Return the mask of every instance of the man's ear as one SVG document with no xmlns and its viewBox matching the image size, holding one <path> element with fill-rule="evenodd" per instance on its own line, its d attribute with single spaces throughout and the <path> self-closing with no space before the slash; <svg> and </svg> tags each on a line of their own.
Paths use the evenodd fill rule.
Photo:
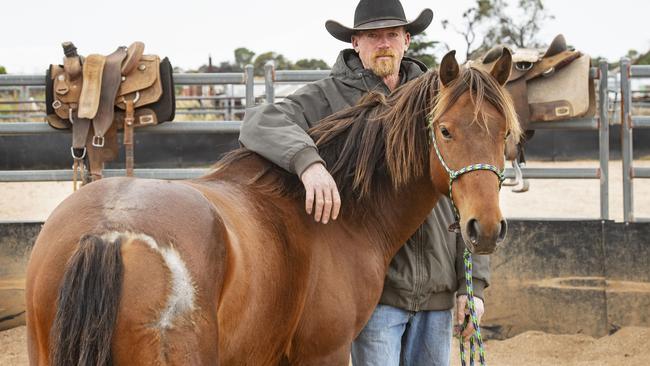
<svg viewBox="0 0 650 366">
<path fill-rule="evenodd" d="M 358 39 L 355 33 L 351 37 L 351 43 L 352 47 L 357 53 L 359 52 L 358 45 Z"/>
<path fill-rule="evenodd" d="M 448 86 L 451 82 L 457 78 L 460 71 L 459 66 L 455 58 L 456 51 L 452 50 L 447 53 L 443 58 L 439 68 L 439 77 L 444 87 Z"/>
</svg>

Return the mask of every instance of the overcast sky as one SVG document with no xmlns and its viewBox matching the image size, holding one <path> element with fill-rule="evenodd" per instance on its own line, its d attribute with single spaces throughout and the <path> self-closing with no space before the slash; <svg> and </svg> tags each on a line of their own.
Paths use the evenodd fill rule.
<svg viewBox="0 0 650 366">
<path fill-rule="evenodd" d="M 331 37 L 324 28 L 326 19 L 335 19 L 348 26 L 352 25 L 356 0 L 329 0 L 323 1 L 301 0 L 178 1 L 92 0 L 56 1 L 11 0 L 2 2 L 2 41 L 0 45 L 0 65 L 4 65 L 9 73 L 43 73 L 47 64 L 60 62 L 62 55 L 60 43 L 67 40 L 73 41 L 81 54 L 97 53 L 108 54 L 119 45 L 126 45 L 135 40 L 145 41 L 147 52 L 170 57 L 173 65 L 190 70 L 207 63 L 208 54 L 212 55 L 214 63 L 234 60 L 233 49 L 240 47 L 246 47 L 257 53 L 275 51 L 294 61 L 301 58 L 321 58 L 331 65 L 339 52 L 346 44 Z M 650 48 L 650 32 L 647 25 L 650 14 L 650 2 L 638 0 L 544 0 L 544 4 L 555 19 L 547 22 L 539 38 L 550 41 L 556 33 L 563 33 L 570 44 L 589 54 L 604 56 L 611 60 L 617 60 L 631 48 L 644 52 Z M 464 55 L 464 41 L 450 30 L 443 30 L 440 24 L 441 19 L 448 19 L 453 23 L 460 24 L 462 12 L 473 4 L 474 0 L 402 0 L 407 18 L 414 19 L 424 7 L 434 10 L 434 21 L 427 31 L 428 38 L 446 43 Z"/>
</svg>

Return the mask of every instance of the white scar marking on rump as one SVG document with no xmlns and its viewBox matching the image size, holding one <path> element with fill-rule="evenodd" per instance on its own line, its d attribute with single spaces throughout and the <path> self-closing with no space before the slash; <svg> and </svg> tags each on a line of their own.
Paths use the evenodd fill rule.
<svg viewBox="0 0 650 366">
<path fill-rule="evenodd" d="M 102 235 L 106 240 L 115 241 L 118 237 L 123 236 L 131 240 L 138 240 L 143 242 L 160 254 L 171 273 L 171 292 L 165 308 L 162 312 L 157 325 L 162 328 L 168 329 L 173 327 L 173 320 L 178 316 L 184 313 L 193 311 L 195 307 L 195 289 L 189 272 L 178 252 L 172 247 L 160 247 L 153 238 L 145 234 L 128 232 L 124 233 L 114 232 Z"/>
</svg>

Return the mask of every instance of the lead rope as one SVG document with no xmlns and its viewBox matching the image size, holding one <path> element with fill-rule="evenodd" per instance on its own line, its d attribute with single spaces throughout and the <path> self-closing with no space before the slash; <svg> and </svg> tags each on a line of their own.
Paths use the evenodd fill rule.
<svg viewBox="0 0 650 366">
<path fill-rule="evenodd" d="M 466 366 L 466 361 L 465 348 L 462 336 L 462 331 L 467 327 L 469 320 L 474 325 L 475 332 L 470 338 L 469 342 L 470 346 L 469 358 L 470 366 L 474 366 L 475 348 L 475 342 L 478 346 L 479 361 L 481 366 L 485 366 L 485 352 L 477 317 L 473 291 L 472 270 L 472 258 L 471 253 L 466 247 L 463 256 L 464 261 L 466 286 L 468 301 L 467 305 L 469 310 L 469 319 L 466 318 L 463 324 L 458 336 L 460 348 L 460 357 L 462 366 Z M 462 175 L 469 172 L 479 170 L 488 170 L 494 172 L 497 176 L 499 180 L 499 190 L 505 178 L 504 170 L 500 170 L 495 166 L 488 164 L 473 164 L 457 170 L 451 170 L 444 160 L 438 147 L 433 126 L 433 122 L 429 117 L 428 126 L 431 132 L 432 140 L 435 151 L 440 162 L 447 172 L 449 176 L 449 196 L 454 212 L 456 222 L 451 226 L 459 230 L 460 215 L 452 197 L 452 190 L 453 182 Z"/>
<path fill-rule="evenodd" d="M 466 288 L 468 299 L 469 317 L 476 331 L 470 338 L 470 351 L 469 358 L 470 366 L 474 366 L 475 348 L 475 341 L 478 345 L 479 361 L 481 366 L 486 366 L 485 353 L 476 311 L 473 293 L 472 272 L 472 257 L 470 251 L 466 248 L 463 256 L 464 260 L 465 272 Z M 466 366 L 466 360 L 464 342 L 461 334 L 468 324 L 468 319 L 465 320 L 458 336 L 460 348 L 461 362 L 462 366 Z"/>
</svg>

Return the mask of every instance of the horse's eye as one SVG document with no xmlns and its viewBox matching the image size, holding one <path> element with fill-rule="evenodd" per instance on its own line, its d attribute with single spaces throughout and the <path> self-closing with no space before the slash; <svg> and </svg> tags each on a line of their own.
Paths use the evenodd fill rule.
<svg viewBox="0 0 650 366">
<path fill-rule="evenodd" d="M 448 139 L 451 138 L 451 134 L 447 129 L 446 127 L 442 126 L 440 128 L 441 133 L 443 136 L 443 137 Z"/>
</svg>

